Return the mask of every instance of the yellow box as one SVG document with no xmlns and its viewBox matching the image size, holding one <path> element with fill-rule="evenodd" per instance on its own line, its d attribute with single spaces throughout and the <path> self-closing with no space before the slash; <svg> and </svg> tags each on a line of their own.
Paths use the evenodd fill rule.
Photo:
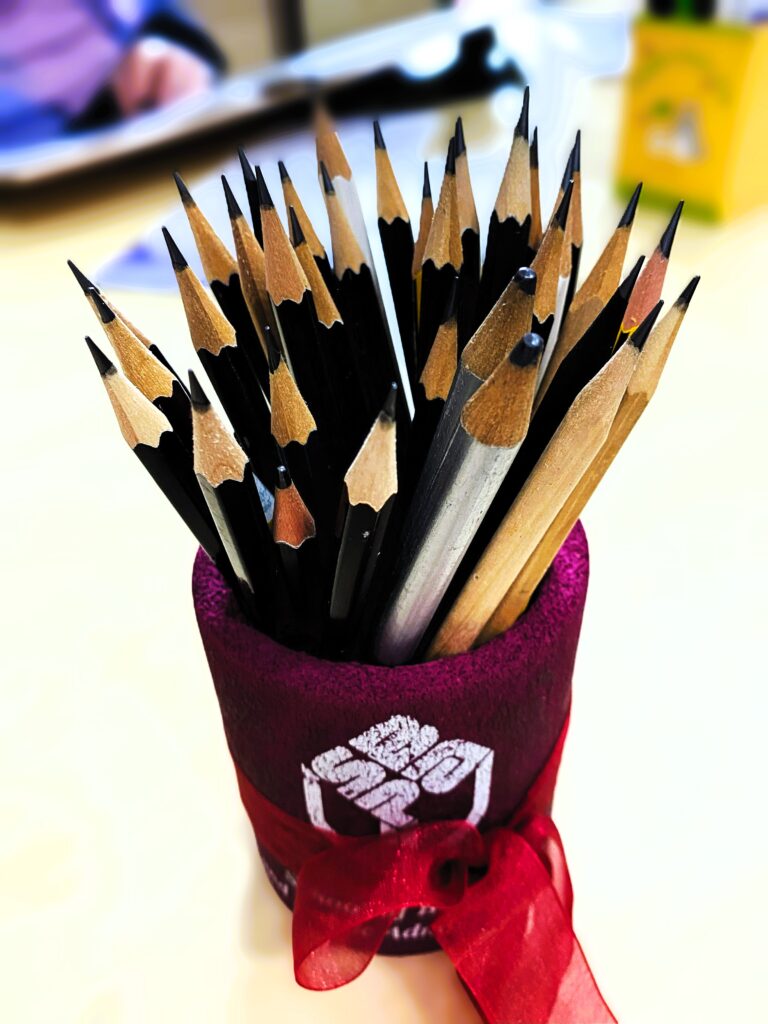
<svg viewBox="0 0 768 1024">
<path fill-rule="evenodd" d="M 716 219 L 733 217 L 768 201 L 768 26 L 642 18 L 634 26 L 634 58 L 626 86 L 622 135 L 618 172 L 619 191 L 629 193 L 639 180 L 644 182 L 644 196 L 667 205 L 684 197 L 687 210 Z"/>
</svg>

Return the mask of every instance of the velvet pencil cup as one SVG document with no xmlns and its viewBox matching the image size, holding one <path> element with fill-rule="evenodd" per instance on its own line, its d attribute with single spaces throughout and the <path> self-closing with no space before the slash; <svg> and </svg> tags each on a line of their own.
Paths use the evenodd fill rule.
<svg viewBox="0 0 768 1024">
<path fill-rule="evenodd" d="M 265 799 L 296 819 L 346 835 L 366 835 L 438 820 L 467 819 L 482 832 L 507 822 L 552 753 L 569 712 L 572 674 L 587 589 L 589 563 L 586 537 L 579 522 L 562 547 L 528 610 L 508 632 L 467 653 L 436 661 L 396 667 L 330 662 L 286 648 L 245 623 L 239 616 L 227 585 L 204 552 L 199 551 L 192 576 L 195 611 L 220 706 L 227 743 L 238 770 Z M 437 949 L 429 927 L 430 908 L 405 910 L 390 928 L 380 952 L 399 955 Z M 290 872 L 262 848 L 260 852 L 273 889 L 290 908 L 296 885 Z"/>
</svg>

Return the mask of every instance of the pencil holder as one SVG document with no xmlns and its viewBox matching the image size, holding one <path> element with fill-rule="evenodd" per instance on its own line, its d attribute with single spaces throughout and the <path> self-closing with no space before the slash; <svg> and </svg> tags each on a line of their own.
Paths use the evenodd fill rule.
<svg viewBox="0 0 768 1024">
<path fill-rule="evenodd" d="M 197 619 L 221 709 L 225 736 L 237 770 L 246 809 L 254 791 L 292 819 L 347 836 L 373 835 L 425 822 L 467 820 L 482 832 L 508 822 L 551 756 L 565 725 L 570 703 L 572 674 L 588 581 L 588 551 L 584 531 L 578 523 L 556 558 L 530 608 L 507 633 L 470 652 L 430 663 L 389 667 L 327 661 L 283 647 L 240 620 L 225 582 L 202 550 L 194 566 L 193 591 Z M 417 953 L 436 948 L 429 926 L 430 908 L 405 909 L 389 928 L 379 951 L 391 954 Z M 280 898 L 290 907 L 296 894 L 293 874 L 259 845 L 268 878 Z"/>
</svg>

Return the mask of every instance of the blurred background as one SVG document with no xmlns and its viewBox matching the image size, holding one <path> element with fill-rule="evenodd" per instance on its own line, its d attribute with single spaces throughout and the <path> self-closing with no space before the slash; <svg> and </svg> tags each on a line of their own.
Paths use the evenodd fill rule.
<svg viewBox="0 0 768 1024">
<path fill-rule="evenodd" d="M 195 363 L 159 229 L 166 223 L 186 253 L 194 247 L 170 174 L 177 168 L 225 242 L 231 238 L 218 176 L 224 170 L 245 207 L 236 147 L 241 144 L 279 195 L 276 160 L 284 159 L 320 237 L 329 242 L 307 114 L 319 90 L 328 100 L 361 194 L 378 262 L 371 118 L 379 117 L 412 222 L 417 225 L 423 160 L 429 160 L 435 188 L 456 116 L 462 113 L 481 228 L 485 233 L 526 84 L 531 86 L 531 123 L 539 128 L 543 212 L 547 218 L 577 128 L 582 130 L 585 277 L 615 227 L 629 191 L 645 182 L 626 265 L 654 249 L 677 199 L 687 200 L 663 295 L 671 304 L 694 273 L 703 278 L 655 399 L 585 513 L 593 571 L 575 678 L 572 724 L 554 811 L 575 880 L 576 929 L 609 1003 L 623 1022 L 765 1021 L 768 1005 L 763 949 L 767 900 L 768 830 L 759 809 L 765 776 L 765 458 L 761 457 L 767 357 L 760 305 L 768 253 L 767 12 L 760 0 L 548 3 L 506 0 L 436 4 L 421 0 L 110 0 L 0 0 L 0 273 L 4 395 L 0 680 L 0 1016 L 13 1024 L 189 1022 L 472 1022 L 474 1010 L 440 954 L 397 961 L 379 958 L 355 985 L 319 997 L 295 986 L 290 966 L 290 918 L 263 878 L 236 791 L 188 586 L 195 546 L 122 441 L 82 338 L 100 329 L 65 265 L 72 258 L 180 369 Z"/>
</svg>

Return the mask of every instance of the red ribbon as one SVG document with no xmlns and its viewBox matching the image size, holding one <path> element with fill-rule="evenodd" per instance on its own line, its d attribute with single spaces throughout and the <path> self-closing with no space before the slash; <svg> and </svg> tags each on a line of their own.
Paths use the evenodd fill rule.
<svg viewBox="0 0 768 1024">
<path fill-rule="evenodd" d="M 370 962 L 395 918 L 405 907 L 437 907 L 438 913 L 430 927 L 489 1024 L 609 1024 L 616 1021 L 603 999 L 571 926 L 572 888 L 561 840 L 549 813 L 567 728 L 567 721 L 551 756 L 509 823 L 483 834 L 464 821 L 435 822 L 369 837 L 348 837 L 320 830 L 283 812 L 259 793 L 236 765 L 241 796 L 259 842 L 297 877 L 292 939 L 296 981 L 308 989 L 329 990 L 354 980 Z"/>
</svg>

